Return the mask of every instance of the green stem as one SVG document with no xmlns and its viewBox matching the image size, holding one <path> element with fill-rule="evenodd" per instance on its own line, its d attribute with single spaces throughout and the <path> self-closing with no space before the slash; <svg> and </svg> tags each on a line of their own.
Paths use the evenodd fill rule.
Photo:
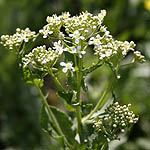
<svg viewBox="0 0 150 150">
<path fill-rule="evenodd" d="M 106 141 L 101 148 L 101 150 L 107 150 L 108 149 L 108 145 Z"/>
<path fill-rule="evenodd" d="M 80 105 L 80 96 L 81 86 L 82 72 L 81 73 L 82 67 L 82 61 L 79 57 L 79 62 L 78 60 L 79 63 L 78 64 L 79 68 L 77 72 L 77 101 Z M 81 124 L 82 126 L 81 117 L 81 110 L 80 106 L 81 105 L 77 106 L 76 110 L 77 116 L 77 132 L 80 136 Z"/>
<path fill-rule="evenodd" d="M 58 79 L 53 73 L 51 69 L 49 67 L 48 72 L 51 76 L 55 82 L 57 86 L 61 91 L 66 92 L 66 91 L 63 87 L 61 83 L 60 83 Z"/>
<path fill-rule="evenodd" d="M 35 88 L 36 87 L 39 94 L 45 107 L 46 107 L 48 114 L 50 117 L 52 121 L 54 126 L 55 126 L 56 129 L 58 134 L 64 138 L 64 142 L 66 143 L 69 148 L 71 148 L 71 145 L 70 144 L 64 135 L 55 117 L 53 113 L 46 100 L 40 88 L 35 84 Z"/>
<path fill-rule="evenodd" d="M 82 119 L 82 123 L 84 123 L 92 117 L 95 112 L 99 109 L 101 109 L 107 101 L 109 99 L 106 99 L 107 94 L 110 92 L 111 87 L 110 85 L 107 89 L 102 95 L 94 109 L 91 111 L 91 113 Z"/>
</svg>

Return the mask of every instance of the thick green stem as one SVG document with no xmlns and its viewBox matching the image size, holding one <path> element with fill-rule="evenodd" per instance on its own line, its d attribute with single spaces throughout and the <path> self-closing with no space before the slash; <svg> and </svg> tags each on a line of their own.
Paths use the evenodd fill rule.
<svg viewBox="0 0 150 150">
<path fill-rule="evenodd" d="M 91 112 L 91 113 L 82 119 L 82 123 L 84 123 L 92 117 L 95 112 L 99 109 L 100 109 L 104 106 L 108 99 L 106 99 L 106 97 L 108 94 L 109 93 L 110 93 L 111 86 L 110 85 L 107 89 L 102 95 L 97 104 Z"/>
<path fill-rule="evenodd" d="M 48 114 L 52 121 L 54 126 L 55 126 L 56 129 L 58 134 L 64 138 L 64 141 L 69 148 L 71 148 L 71 146 L 66 138 L 63 133 L 54 115 L 52 111 L 51 110 L 51 109 L 48 104 L 40 88 L 35 84 L 35 85 L 40 96 L 44 105 L 46 108 Z"/>
<path fill-rule="evenodd" d="M 77 132 L 80 136 L 81 125 L 82 125 L 81 119 L 81 115 L 80 100 L 80 96 L 81 86 L 82 74 L 81 69 L 82 71 L 82 61 L 79 57 L 79 61 L 78 66 L 79 68 L 77 72 L 77 102 L 79 103 L 79 107 L 78 105 L 76 109 L 77 117 Z"/>
</svg>

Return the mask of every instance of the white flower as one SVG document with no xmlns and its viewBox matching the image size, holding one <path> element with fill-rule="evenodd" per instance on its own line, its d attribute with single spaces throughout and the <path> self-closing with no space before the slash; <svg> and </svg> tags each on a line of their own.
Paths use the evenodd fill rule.
<svg viewBox="0 0 150 150">
<path fill-rule="evenodd" d="M 105 52 L 106 57 L 108 57 L 112 55 L 112 51 L 113 50 L 109 49 Z"/>
<path fill-rule="evenodd" d="M 86 51 L 80 51 L 82 52 L 78 52 L 80 58 L 84 57 L 82 55 L 86 54 Z"/>
<path fill-rule="evenodd" d="M 48 34 L 53 34 L 53 31 L 49 31 Z"/>
<path fill-rule="evenodd" d="M 83 40 L 86 38 L 84 36 L 80 36 L 80 34 L 78 30 L 76 30 L 72 33 L 74 34 L 69 34 L 69 38 L 70 37 L 73 39 L 75 39 L 75 43 L 78 44 L 79 44 L 79 41 L 80 39 Z"/>
<path fill-rule="evenodd" d="M 88 43 L 90 45 L 92 45 L 94 42 L 95 38 L 93 37 L 91 37 Z"/>
<path fill-rule="evenodd" d="M 61 62 L 60 65 L 64 67 L 62 70 L 65 74 L 68 70 L 72 71 L 75 71 L 75 68 L 73 67 L 71 62 L 65 63 L 66 62 Z"/>
<path fill-rule="evenodd" d="M 123 52 L 122 50 L 122 55 L 126 55 L 127 54 L 125 50 Z"/>
<path fill-rule="evenodd" d="M 63 45 L 61 45 L 61 41 L 59 40 L 58 42 L 54 42 L 54 46 L 53 49 L 54 49 L 60 54 L 62 54 L 64 50 L 63 47 Z"/>
</svg>

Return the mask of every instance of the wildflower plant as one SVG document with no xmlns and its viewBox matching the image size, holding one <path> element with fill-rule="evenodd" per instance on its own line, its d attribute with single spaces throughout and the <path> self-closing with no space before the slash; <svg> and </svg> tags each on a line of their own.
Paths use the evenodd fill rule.
<svg viewBox="0 0 150 150">
<path fill-rule="evenodd" d="M 90 73 L 104 65 L 109 66 L 113 73 L 116 80 L 120 78 L 118 72 L 121 67 L 121 63 L 131 50 L 133 57 L 130 63 L 137 61 L 141 63 L 145 62 L 144 56 L 138 51 L 133 50 L 136 46 L 134 42 L 122 41 L 115 40 L 107 29 L 103 22 L 106 12 L 104 9 L 98 15 L 94 15 L 88 12 L 83 12 L 76 16 L 71 17 L 69 12 L 62 13 L 62 15 L 56 16 L 58 15 L 48 16 L 46 20 L 47 24 L 37 33 L 26 28 L 25 30 L 17 29 L 15 35 L 1 35 L 1 44 L 9 49 L 16 54 L 21 60 L 21 65 L 23 72 L 25 81 L 28 83 L 33 84 L 36 88 L 42 101 L 42 105 L 40 117 L 41 128 L 50 136 L 54 138 L 64 149 L 73 150 L 81 149 L 86 150 L 95 150 L 99 149 L 103 150 L 108 149 L 110 141 L 119 139 L 119 134 L 126 131 L 131 128 L 132 125 L 138 121 L 138 117 L 130 110 L 131 104 L 120 106 L 116 99 L 114 100 L 112 95 L 112 83 L 102 92 L 101 97 L 94 108 L 87 114 L 82 110 L 88 108 L 89 104 L 84 105 L 81 96 L 81 91 L 88 92 L 88 88 L 85 80 L 89 73 Z M 42 88 L 44 84 L 44 76 L 50 75 L 55 82 L 57 89 L 57 95 L 63 99 L 67 110 L 73 113 L 65 113 L 55 107 L 48 104 L 47 100 Z M 40 35 L 44 40 L 48 40 L 51 46 L 42 45 L 32 48 L 25 52 L 25 48 L 28 43 L 33 43 Z M 85 55 L 88 53 L 89 49 L 92 50 L 92 54 L 97 58 L 97 62 L 87 66 L 85 64 Z M 65 74 L 66 84 L 63 83 L 58 77 L 61 73 Z M 106 108 L 107 102 L 111 103 Z"/>
</svg>

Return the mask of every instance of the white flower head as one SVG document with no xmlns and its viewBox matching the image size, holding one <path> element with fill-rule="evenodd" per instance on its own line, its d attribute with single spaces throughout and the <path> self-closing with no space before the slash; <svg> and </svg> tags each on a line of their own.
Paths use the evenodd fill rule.
<svg viewBox="0 0 150 150">
<path fill-rule="evenodd" d="M 73 71 L 75 71 L 75 68 L 73 67 L 71 62 L 65 63 L 66 62 L 61 62 L 60 65 L 61 66 L 65 67 L 61 70 L 65 73 L 67 73 L 68 70 Z"/>
</svg>

